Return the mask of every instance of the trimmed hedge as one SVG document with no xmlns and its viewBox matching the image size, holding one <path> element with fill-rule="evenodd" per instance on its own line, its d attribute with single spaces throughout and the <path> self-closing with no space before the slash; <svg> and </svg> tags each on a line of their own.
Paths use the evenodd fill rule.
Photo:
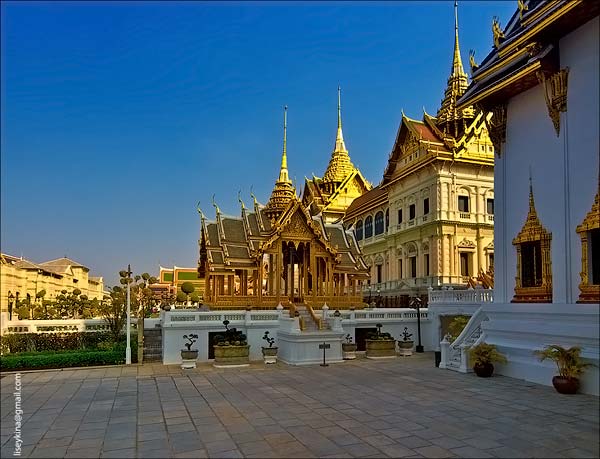
<svg viewBox="0 0 600 459">
<path fill-rule="evenodd" d="M 50 354 L 44 353 L 36 355 L 20 355 L 20 354 L 4 356 L 0 357 L 0 369 L 4 371 L 38 369 L 63 368 L 74 367 L 125 364 L 125 351 L 117 350 L 112 351 L 61 352 Z M 134 354 L 132 351 L 132 361 Z"/>
<path fill-rule="evenodd" d="M 6 334 L 0 338 L 0 348 L 3 354 L 11 354 L 25 352 L 36 352 L 92 349 L 90 350 L 105 349 L 115 343 L 110 332 L 71 332 L 69 333 L 32 333 Z M 137 334 L 131 334 L 132 347 L 137 341 Z"/>
</svg>

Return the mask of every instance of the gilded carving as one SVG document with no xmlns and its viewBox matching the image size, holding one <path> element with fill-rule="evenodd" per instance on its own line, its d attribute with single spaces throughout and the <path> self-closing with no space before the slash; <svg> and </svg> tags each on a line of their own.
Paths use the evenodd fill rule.
<svg viewBox="0 0 600 459">
<path fill-rule="evenodd" d="M 525 3 L 526 0 L 517 0 L 518 3 L 519 15 L 520 20 L 522 20 L 524 12 L 528 11 L 528 7 Z"/>
<path fill-rule="evenodd" d="M 600 201 L 599 192 L 597 192 L 591 209 L 584 219 L 581 224 L 577 226 L 576 231 L 579 235 L 581 239 L 582 255 L 581 257 L 582 269 L 580 273 L 581 281 L 579 285 L 580 293 L 577 303 L 594 303 L 596 304 L 600 302 L 600 285 L 590 282 L 590 261 L 588 255 L 590 251 L 589 242 L 589 235 L 591 230 L 600 230 Z"/>
<path fill-rule="evenodd" d="M 518 303 L 552 303 L 552 297 L 551 243 L 552 234 L 543 227 L 537 215 L 534 200 L 533 190 L 530 177 L 529 206 L 529 211 L 524 225 L 518 235 L 513 239 L 512 243 L 515 247 L 517 252 L 517 261 L 515 294 L 511 302 Z M 540 285 L 530 286 L 524 286 L 522 269 L 524 261 L 522 257 L 522 250 L 523 244 L 534 242 L 539 243 L 539 249 L 541 253 L 541 281 Z M 536 260 L 528 260 L 528 262 L 536 264 Z"/>
<path fill-rule="evenodd" d="M 471 49 L 470 51 L 469 49 L 469 61 L 471 72 L 471 76 L 479 67 L 480 66 L 476 63 L 475 58 L 475 51 Z"/>
<path fill-rule="evenodd" d="M 505 38 L 505 36 L 500 26 L 500 25 L 499 21 L 497 16 L 493 18 L 492 27 L 494 45 L 496 49 L 499 48 L 501 39 Z"/>
<path fill-rule="evenodd" d="M 489 136 L 499 157 L 501 156 L 501 144 L 506 142 L 507 103 L 503 103 L 495 106 L 491 109 L 492 116 L 488 122 L 489 132 Z"/>
<path fill-rule="evenodd" d="M 567 93 L 569 68 L 567 67 L 547 77 L 545 73 L 539 70 L 536 74 L 539 82 L 543 85 L 544 95 L 549 115 L 553 123 L 558 138 L 560 131 L 560 112 L 567 112 Z"/>
</svg>

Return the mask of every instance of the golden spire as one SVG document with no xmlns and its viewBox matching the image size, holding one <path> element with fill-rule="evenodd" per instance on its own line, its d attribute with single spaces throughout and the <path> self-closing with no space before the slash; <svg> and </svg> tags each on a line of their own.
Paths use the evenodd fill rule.
<svg viewBox="0 0 600 459">
<path fill-rule="evenodd" d="M 441 105 L 437 115 L 439 129 L 456 138 L 465 129 L 462 122 L 460 126 L 458 121 L 474 117 L 474 111 L 472 107 L 467 107 L 461 110 L 457 110 L 457 99 L 463 95 L 468 86 L 468 78 L 463 67 L 459 45 L 458 24 L 458 8 L 457 1 L 455 0 L 454 6 L 455 26 L 455 38 L 451 72 Z"/>
<path fill-rule="evenodd" d="M 322 181 L 327 182 L 340 183 L 351 173 L 355 170 L 354 166 L 351 161 L 344 143 L 342 128 L 341 113 L 341 88 L 338 84 L 338 120 L 336 140 L 333 152 Z"/>
<path fill-rule="evenodd" d="M 281 166 L 279 177 L 279 182 L 287 182 L 291 183 L 288 172 L 287 165 L 287 108 L 289 108 L 285 104 L 284 109 L 284 118 L 283 141 L 283 148 Z"/>
<path fill-rule="evenodd" d="M 334 151 L 346 151 L 344 142 L 342 129 L 341 110 L 341 88 L 338 84 L 338 122 L 336 140 L 335 147 Z"/>
<path fill-rule="evenodd" d="M 296 195 L 290 179 L 287 167 L 287 104 L 284 108 L 284 129 L 283 148 L 281 166 L 279 176 L 276 182 L 269 201 L 266 207 L 268 218 L 277 218 L 287 206 L 289 201 Z"/>
<path fill-rule="evenodd" d="M 533 189 L 532 184 L 531 165 L 529 168 L 529 214 L 533 216 L 536 216 L 536 212 L 534 200 Z"/>
<path fill-rule="evenodd" d="M 466 76 L 464 71 L 459 47 L 458 24 L 458 9 L 457 0 L 455 0 L 454 6 L 455 22 L 455 39 L 453 60 L 451 77 L 462 76 Z"/>
</svg>

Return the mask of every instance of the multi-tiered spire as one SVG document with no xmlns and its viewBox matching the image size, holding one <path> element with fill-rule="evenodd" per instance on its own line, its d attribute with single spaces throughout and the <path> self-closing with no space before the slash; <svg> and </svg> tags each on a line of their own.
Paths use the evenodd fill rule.
<svg viewBox="0 0 600 459">
<path fill-rule="evenodd" d="M 474 111 L 472 107 L 467 107 L 460 110 L 457 109 L 457 100 L 466 90 L 468 86 L 468 79 L 467 75 L 464 71 L 459 47 L 458 24 L 458 8 L 457 1 L 455 1 L 454 9 L 455 17 L 455 40 L 451 71 L 442 103 L 437 115 L 438 127 L 446 133 L 456 138 L 464 131 L 466 119 L 470 119 L 474 117 Z"/>
<path fill-rule="evenodd" d="M 295 196 L 295 191 L 289 176 L 287 165 L 287 104 L 284 108 L 284 121 L 283 144 L 282 158 L 279 176 L 276 182 L 269 201 L 266 207 L 267 214 L 269 218 L 277 218 L 287 206 L 289 201 Z"/>
<path fill-rule="evenodd" d="M 334 149 L 326 171 L 323 177 L 323 181 L 327 183 L 339 184 L 351 173 L 354 171 L 354 167 L 351 161 L 344 143 L 342 128 L 341 111 L 341 87 L 338 85 L 338 118 L 336 139 Z"/>
</svg>

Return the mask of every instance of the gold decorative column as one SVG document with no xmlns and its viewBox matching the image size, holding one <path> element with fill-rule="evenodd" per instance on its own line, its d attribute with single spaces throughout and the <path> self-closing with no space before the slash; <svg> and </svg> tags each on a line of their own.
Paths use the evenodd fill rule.
<svg viewBox="0 0 600 459">
<path fill-rule="evenodd" d="M 579 285 L 580 293 L 577 303 L 600 303 L 600 280 L 592 278 L 592 273 L 590 268 L 592 252 L 590 245 L 589 236 L 592 231 L 600 231 L 600 213 L 599 192 L 597 191 L 591 210 L 586 216 L 580 225 L 577 226 L 576 231 L 579 235 L 581 239 L 582 254 L 581 257 L 582 269 L 580 273 L 581 281 Z"/>
</svg>

